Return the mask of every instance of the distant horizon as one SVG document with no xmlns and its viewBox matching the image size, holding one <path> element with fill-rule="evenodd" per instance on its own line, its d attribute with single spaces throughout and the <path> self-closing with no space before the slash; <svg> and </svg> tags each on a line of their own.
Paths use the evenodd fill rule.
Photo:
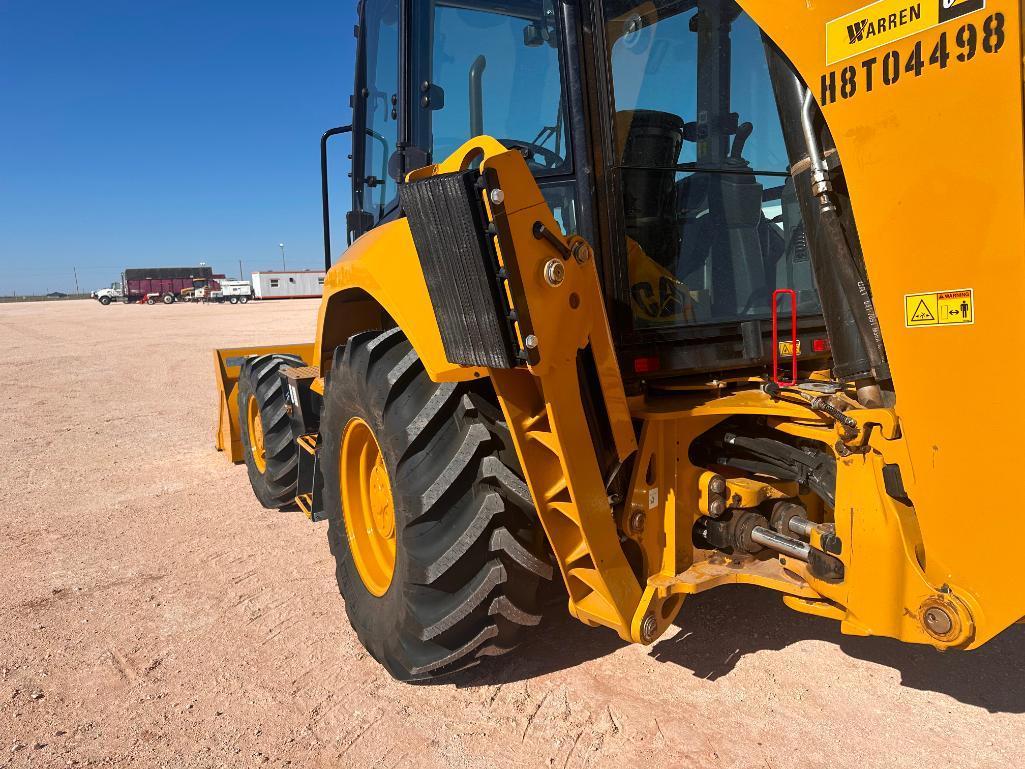
<svg viewBox="0 0 1025 769">
<path fill-rule="evenodd" d="M 355 4 L 317 1 L 294 7 L 262 0 L 246 4 L 209 4 L 191 0 L 152 0 L 144 5 L 118 0 L 95 6 L 62 0 L 0 4 L 0 296 L 88 293 L 118 281 L 124 268 L 207 264 L 232 279 L 253 274 L 281 269 L 281 242 L 288 270 L 317 270 L 323 265 L 318 140 L 325 129 L 350 122 L 353 75 Z M 344 167 L 332 168 L 333 214 L 342 221 L 350 196 Z M 347 151 L 342 142 L 334 150 L 340 162 Z M 344 248 L 344 238 L 336 238 L 335 256 Z"/>
<path fill-rule="evenodd" d="M 275 268 L 271 267 L 256 269 L 250 269 L 246 268 L 240 278 L 238 271 L 220 270 L 215 266 L 198 262 L 194 265 L 174 261 L 163 264 L 149 264 L 141 266 L 127 265 L 121 269 L 109 280 L 87 285 L 83 284 L 83 277 L 80 273 L 78 279 L 79 285 L 77 291 L 74 282 L 74 274 L 71 275 L 71 286 L 64 286 L 58 285 L 36 291 L 21 291 L 13 289 L 0 293 L 0 297 L 23 296 L 44 296 L 53 292 L 59 292 L 71 295 L 87 295 L 96 290 L 109 287 L 115 282 L 120 283 L 121 277 L 125 269 L 163 268 L 171 267 L 209 266 L 213 269 L 214 275 L 223 275 L 225 279 L 232 280 L 238 279 L 249 280 L 253 274 L 259 273 L 264 274 L 274 272 L 324 272 L 323 264 L 316 267 L 289 267 L 284 271 L 279 267 Z M 107 268 L 94 268 L 101 271 Z"/>
</svg>

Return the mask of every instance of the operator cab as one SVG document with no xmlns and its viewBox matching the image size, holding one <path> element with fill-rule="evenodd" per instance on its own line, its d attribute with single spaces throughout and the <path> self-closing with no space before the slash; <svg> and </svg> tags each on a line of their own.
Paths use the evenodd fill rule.
<svg viewBox="0 0 1025 769">
<path fill-rule="evenodd" d="M 787 320 L 796 301 L 798 329 L 783 324 L 784 339 L 792 333 L 803 342 L 802 359 L 829 353 L 803 222 L 792 178 L 761 31 L 733 0 L 596 0 L 591 6 L 551 0 L 362 0 L 353 133 L 353 210 L 349 217 L 350 239 L 401 214 L 397 188 L 407 172 L 444 158 L 471 137 L 485 133 L 522 152 L 561 227 L 594 243 L 610 322 L 626 381 L 700 373 L 702 381 L 721 374 L 763 371 L 772 364 L 771 319 L 776 289 L 793 290 L 776 308 Z"/>
</svg>

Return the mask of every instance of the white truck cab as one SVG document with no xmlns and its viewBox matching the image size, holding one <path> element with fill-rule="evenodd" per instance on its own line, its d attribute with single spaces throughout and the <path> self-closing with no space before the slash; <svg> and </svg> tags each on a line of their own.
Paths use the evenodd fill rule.
<svg viewBox="0 0 1025 769">
<path fill-rule="evenodd" d="M 108 288 L 101 289 L 91 292 L 90 296 L 98 301 L 101 305 L 106 306 L 115 301 L 121 301 L 123 298 L 123 292 L 121 286 L 115 283 Z"/>
</svg>

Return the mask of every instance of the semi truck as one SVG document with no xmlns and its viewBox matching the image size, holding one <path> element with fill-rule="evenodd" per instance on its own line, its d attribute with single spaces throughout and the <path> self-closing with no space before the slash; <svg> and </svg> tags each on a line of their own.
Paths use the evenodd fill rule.
<svg viewBox="0 0 1025 769">
<path fill-rule="evenodd" d="M 196 289 L 207 288 L 218 289 L 224 275 L 214 275 L 212 268 L 204 265 L 189 267 L 168 267 L 128 268 L 123 271 L 120 285 L 114 282 L 110 287 L 93 292 L 92 296 L 105 306 L 114 301 L 154 304 L 159 301 L 168 305 L 182 298 L 184 292 L 191 295 Z"/>
<path fill-rule="evenodd" d="M 123 298 L 122 284 L 114 282 L 108 287 L 91 292 L 90 296 L 104 306 L 106 306 L 115 301 L 121 301 Z"/>
</svg>

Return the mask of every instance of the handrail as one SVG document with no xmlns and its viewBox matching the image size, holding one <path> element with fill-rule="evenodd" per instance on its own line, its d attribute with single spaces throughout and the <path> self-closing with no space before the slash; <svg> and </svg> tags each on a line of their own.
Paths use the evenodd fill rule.
<svg viewBox="0 0 1025 769">
<path fill-rule="evenodd" d="M 325 271 L 330 270 L 332 262 L 332 254 L 330 224 L 329 191 L 328 178 L 327 144 L 329 139 L 334 136 L 352 132 L 352 125 L 346 125 L 333 128 L 325 132 L 322 136 L 320 142 L 322 197 L 322 208 L 324 243 Z"/>
</svg>

